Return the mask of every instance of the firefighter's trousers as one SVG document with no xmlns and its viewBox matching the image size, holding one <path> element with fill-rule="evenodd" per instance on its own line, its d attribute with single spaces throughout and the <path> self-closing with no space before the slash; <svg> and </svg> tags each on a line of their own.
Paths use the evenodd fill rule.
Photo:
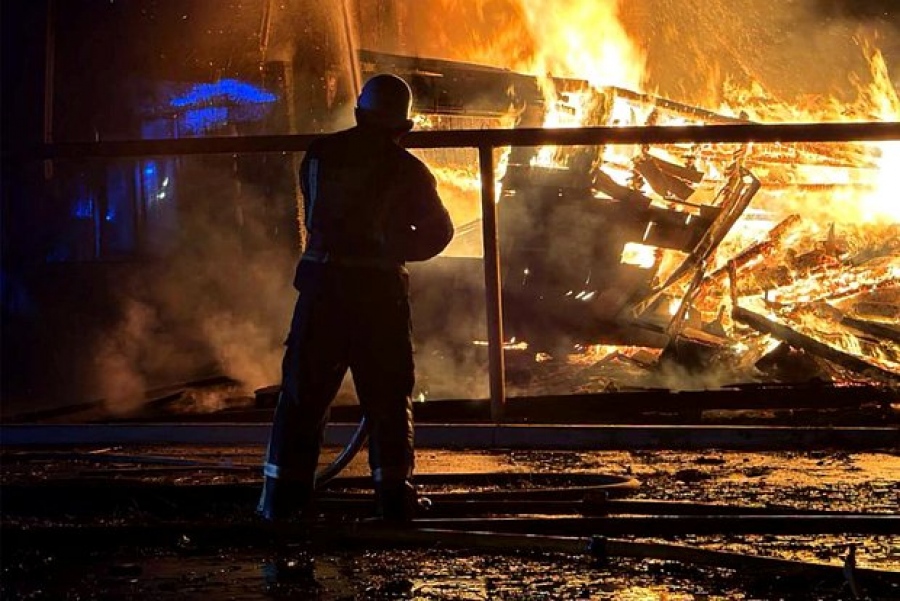
<svg viewBox="0 0 900 601">
<path fill-rule="evenodd" d="M 311 264 L 300 266 L 297 283 L 301 293 L 296 304 L 283 362 L 282 389 L 275 412 L 264 471 L 267 478 L 278 479 L 280 491 L 290 482 L 293 488 L 311 494 L 329 408 L 349 367 L 361 408 L 369 420 L 369 461 L 375 486 L 400 486 L 411 476 L 414 461 L 411 393 L 414 385 L 414 369 L 408 296 L 408 276 L 404 268 Z"/>
</svg>

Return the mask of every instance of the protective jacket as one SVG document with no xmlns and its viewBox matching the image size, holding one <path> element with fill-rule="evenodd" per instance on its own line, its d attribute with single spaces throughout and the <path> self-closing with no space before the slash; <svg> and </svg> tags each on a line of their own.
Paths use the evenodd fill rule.
<svg viewBox="0 0 900 601">
<path fill-rule="evenodd" d="M 388 266 L 429 259 L 442 251 L 453 237 L 453 225 L 437 193 L 435 179 L 426 166 L 381 130 L 359 126 L 318 140 L 312 144 L 301 165 L 301 185 L 305 201 L 305 223 L 309 235 L 305 260 Z"/>
</svg>

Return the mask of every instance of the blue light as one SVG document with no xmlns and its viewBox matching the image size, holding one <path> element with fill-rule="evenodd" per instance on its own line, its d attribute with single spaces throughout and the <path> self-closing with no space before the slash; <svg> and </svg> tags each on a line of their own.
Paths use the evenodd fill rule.
<svg viewBox="0 0 900 601">
<path fill-rule="evenodd" d="M 183 116 L 182 127 L 189 133 L 199 133 L 228 123 L 228 109 L 223 107 L 205 107 L 186 111 Z"/>
<path fill-rule="evenodd" d="M 85 198 L 76 201 L 73 212 L 73 216 L 77 219 L 92 219 L 94 212 L 94 198 Z"/>
<path fill-rule="evenodd" d="M 156 168 L 155 163 L 150 162 L 152 163 L 148 163 L 144 170 L 144 174 L 149 177 L 154 175 L 156 171 Z"/>
<path fill-rule="evenodd" d="M 183 107 L 214 103 L 222 100 L 238 104 L 260 104 L 271 103 L 277 101 L 277 96 L 263 89 L 248 83 L 233 79 L 223 79 L 213 83 L 203 83 L 194 85 L 186 94 L 173 98 L 170 102 L 171 107 Z"/>
</svg>

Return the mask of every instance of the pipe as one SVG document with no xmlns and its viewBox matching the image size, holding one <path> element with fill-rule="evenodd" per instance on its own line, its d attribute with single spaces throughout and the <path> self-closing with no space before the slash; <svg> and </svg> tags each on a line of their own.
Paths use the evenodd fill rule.
<svg viewBox="0 0 900 601">
<path fill-rule="evenodd" d="M 491 532 L 403 528 L 375 521 L 366 521 L 345 525 L 329 524 L 312 530 L 313 540 L 320 549 L 335 546 L 346 552 L 348 544 L 361 544 L 367 547 L 436 547 L 478 553 L 487 552 L 509 554 L 552 552 L 604 561 L 612 558 L 653 559 L 737 570 L 746 576 L 783 574 L 844 581 L 844 567 L 840 566 L 713 550 L 670 543 L 633 541 L 601 537 L 573 537 Z M 220 522 L 215 524 L 181 523 L 132 526 L 111 525 L 70 527 L 50 526 L 19 527 L 6 525 L 0 526 L 0 535 L 9 549 L 76 549 L 80 552 L 112 545 L 119 548 L 124 540 L 135 545 L 182 545 L 184 540 L 189 540 L 193 548 L 233 545 L 236 540 L 250 546 L 269 545 L 272 533 L 255 523 Z M 856 568 L 855 575 L 872 594 L 879 590 L 894 595 L 900 585 L 900 572 L 867 568 Z M 286 523 L 279 528 L 282 536 L 303 540 L 311 534 L 307 525 Z"/>
<path fill-rule="evenodd" d="M 743 516 L 767 516 L 776 521 L 790 515 L 841 518 L 885 517 L 880 514 L 853 512 L 833 512 L 787 507 L 739 506 L 652 500 L 604 500 L 602 494 L 589 494 L 580 499 L 558 500 L 512 493 L 508 498 L 485 499 L 479 498 L 479 492 L 472 492 L 470 500 L 443 497 L 439 494 L 425 494 L 428 501 L 420 516 L 424 519 L 488 516 L 538 515 L 549 516 L 598 516 L 629 515 L 630 524 L 641 524 L 638 520 L 630 519 L 636 516 L 654 516 L 661 515 L 667 518 L 697 516 L 700 524 L 714 522 L 702 519 L 731 516 L 736 520 Z M 317 508 L 324 513 L 337 513 L 355 515 L 371 514 L 371 495 L 364 493 L 349 493 L 345 495 L 326 494 L 317 498 Z M 689 522 L 682 520 L 682 527 Z M 653 520 L 644 520 L 649 525 Z"/>
<path fill-rule="evenodd" d="M 359 59 L 354 37 L 350 12 L 349 8 L 347 4 L 348 0 L 340 0 L 342 16 L 343 31 L 348 52 L 351 75 L 351 81 L 355 98 L 360 95 L 362 83 L 359 65 Z"/>
<path fill-rule="evenodd" d="M 136 479 L 111 478 L 108 473 L 106 478 L 87 478 L 82 475 L 69 479 L 56 479 L 29 484 L 8 483 L 3 485 L 3 509 L 6 514 L 38 515 L 42 512 L 63 513 L 77 513 L 78 508 L 86 508 L 92 513 L 122 506 L 141 506 L 146 511 L 160 503 L 167 508 L 181 506 L 186 510 L 196 507 L 208 507 L 213 504 L 248 505 L 259 496 L 259 481 L 228 484 L 200 484 L 187 486 L 173 483 L 158 483 Z M 523 501 L 567 501 L 573 504 L 588 496 L 594 499 L 622 496 L 632 493 L 639 484 L 629 477 L 592 474 L 579 474 L 564 478 L 550 474 L 520 473 L 489 473 L 485 474 L 428 474 L 417 477 L 417 484 L 424 485 L 462 486 L 470 489 L 465 492 L 436 493 L 428 496 L 438 503 L 456 503 L 474 498 L 495 503 Z M 356 493 L 338 492 L 332 488 L 370 490 L 373 482 L 370 477 L 337 477 L 328 482 L 319 496 L 324 510 L 358 509 L 371 503 L 371 493 Z M 520 482 L 530 482 L 534 488 L 516 489 L 501 491 L 472 491 L 471 488 L 489 485 L 511 487 Z M 195 471 L 207 468 L 192 466 L 184 466 L 176 461 L 169 469 L 190 469 Z M 569 483 L 563 488 L 564 479 Z"/>
<path fill-rule="evenodd" d="M 749 124 L 694 126 L 633 126 L 629 127 L 533 128 L 479 130 L 444 130 L 414 131 L 404 137 L 404 148 L 473 148 L 513 146 L 625 144 L 726 143 L 867 142 L 900 140 L 900 122 L 866 122 L 860 123 Z M 3 157 L 14 156 L 21 159 L 167 156 L 171 155 L 272 152 L 303 152 L 319 135 L 301 135 L 284 135 L 194 138 L 92 142 L 74 142 L 47 144 L 22 152 L 3 153 Z"/>
</svg>

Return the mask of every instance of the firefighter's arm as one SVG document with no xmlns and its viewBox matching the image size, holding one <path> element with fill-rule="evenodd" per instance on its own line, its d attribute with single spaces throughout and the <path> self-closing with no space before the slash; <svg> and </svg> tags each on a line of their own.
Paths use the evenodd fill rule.
<svg viewBox="0 0 900 601">
<path fill-rule="evenodd" d="M 432 258 L 444 250 L 453 238 L 454 228 L 449 213 L 443 204 L 438 193 L 435 179 L 427 169 L 423 166 L 411 180 L 406 192 L 408 196 L 408 208 L 399 233 L 400 253 L 404 261 L 422 261 Z"/>
</svg>

